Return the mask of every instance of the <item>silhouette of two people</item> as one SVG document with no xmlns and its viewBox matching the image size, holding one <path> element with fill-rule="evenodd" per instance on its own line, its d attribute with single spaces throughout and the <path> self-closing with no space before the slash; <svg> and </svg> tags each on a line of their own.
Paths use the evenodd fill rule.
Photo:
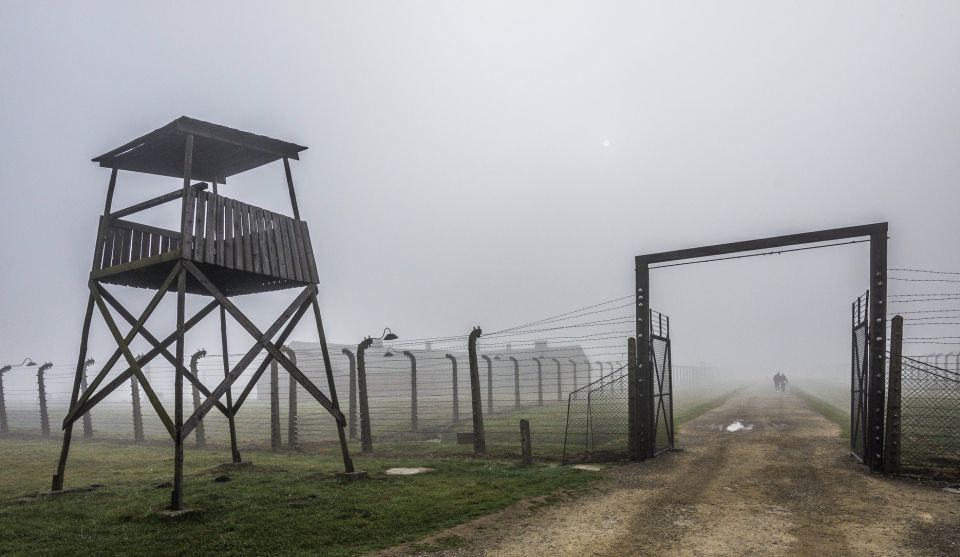
<svg viewBox="0 0 960 557">
<path fill-rule="evenodd" d="M 788 382 L 786 375 L 780 372 L 779 372 L 773 376 L 775 391 L 782 392 L 786 391 L 786 386 Z"/>
</svg>

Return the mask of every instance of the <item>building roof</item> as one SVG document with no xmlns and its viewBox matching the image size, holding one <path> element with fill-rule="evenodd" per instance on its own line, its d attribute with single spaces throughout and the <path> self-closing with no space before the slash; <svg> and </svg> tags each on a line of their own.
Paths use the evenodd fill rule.
<svg viewBox="0 0 960 557">
<path fill-rule="evenodd" d="M 275 161 L 282 158 L 299 159 L 298 153 L 307 147 L 183 116 L 156 130 L 93 159 L 100 166 L 144 173 L 183 178 L 186 135 L 191 134 L 195 136 L 191 178 L 212 181 L 215 177 L 222 183 L 228 177 Z"/>
</svg>

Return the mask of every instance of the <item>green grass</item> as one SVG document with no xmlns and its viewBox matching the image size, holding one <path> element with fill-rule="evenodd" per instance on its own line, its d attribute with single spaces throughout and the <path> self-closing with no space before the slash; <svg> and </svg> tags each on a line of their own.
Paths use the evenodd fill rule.
<svg viewBox="0 0 960 557">
<path fill-rule="evenodd" d="M 835 403 L 827 400 L 827 399 L 797 387 L 793 387 L 793 392 L 806 403 L 810 409 L 822 415 L 830 421 L 836 424 L 840 427 L 842 436 L 849 439 L 850 435 L 850 413 L 848 408 L 842 408 Z"/>
<path fill-rule="evenodd" d="M 173 448 L 125 446 L 107 442 L 75 443 L 67 470 L 66 487 L 105 484 L 103 488 L 23 501 L 19 499 L 47 489 L 60 446 L 56 442 L 0 439 L 0 554 L 202 554 L 255 555 L 260 554 L 353 555 L 416 540 L 428 534 L 498 510 L 523 499 L 564 490 L 575 493 L 588 488 L 599 476 L 565 467 L 549 466 L 520 467 L 512 463 L 456 458 L 375 457 L 355 459 L 357 467 L 371 472 L 369 481 L 340 485 L 332 475 L 342 467 L 334 451 L 323 454 L 248 452 L 243 455 L 256 464 L 250 468 L 217 469 L 228 455 L 222 451 L 188 450 L 186 457 L 185 500 L 188 507 L 202 510 L 197 516 L 172 520 L 158 517 L 156 511 L 168 506 L 170 487 L 158 487 L 171 479 Z M 436 473 L 409 477 L 386 476 L 386 467 L 415 465 L 434 468 Z M 441 540 L 441 546 L 456 547 L 458 539 Z M 221 484 L 213 479 L 226 474 L 231 480 Z"/>
</svg>

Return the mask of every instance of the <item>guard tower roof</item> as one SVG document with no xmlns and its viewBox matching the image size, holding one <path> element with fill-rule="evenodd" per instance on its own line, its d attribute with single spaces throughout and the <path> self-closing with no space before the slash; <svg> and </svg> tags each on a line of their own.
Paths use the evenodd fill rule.
<svg viewBox="0 0 960 557">
<path fill-rule="evenodd" d="M 282 158 L 299 159 L 298 153 L 307 148 L 299 145 L 183 116 L 156 130 L 93 159 L 103 167 L 112 168 L 115 164 L 119 169 L 152 174 L 183 178 L 185 143 L 188 133 L 195 136 L 191 175 L 193 179 L 212 181 L 215 177 L 222 183 L 228 177 L 264 165 Z"/>
</svg>

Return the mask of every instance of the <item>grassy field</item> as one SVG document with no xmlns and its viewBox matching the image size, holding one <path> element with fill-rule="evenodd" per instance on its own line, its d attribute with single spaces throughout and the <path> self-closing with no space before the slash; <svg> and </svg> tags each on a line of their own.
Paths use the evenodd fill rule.
<svg viewBox="0 0 960 557">
<path fill-rule="evenodd" d="M 185 499 L 188 507 L 202 510 L 198 515 L 174 519 L 161 519 L 155 512 L 168 506 L 173 452 L 166 447 L 136 447 L 107 442 L 75 443 L 66 476 L 67 488 L 104 484 L 97 489 L 54 496 L 36 495 L 48 489 L 60 445 L 55 442 L 3 438 L 0 442 L 0 554 L 28 555 L 121 554 L 200 554 L 214 552 L 231 555 L 273 554 L 352 555 L 417 539 L 424 535 L 500 509 L 522 499 L 557 492 L 576 493 L 594 486 L 598 475 L 565 467 L 545 466 L 522 467 L 512 463 L 455 458 L 355 457 L 357 467 L 371 473 L 368 481 L 343 485 L 336 483 L 333 473 L 342 468 L 337 454 L 247 452 L 244 457 L 254 462 L 254 466 L 229 469 L 219 468 L 226 456 L 223 451 L 189 450 L 186 459 Z M 407 477 L 386 475 L 383 471 L 392 466 L 426 466 L 436 469 L 435 473 Z"/>
</svg>

